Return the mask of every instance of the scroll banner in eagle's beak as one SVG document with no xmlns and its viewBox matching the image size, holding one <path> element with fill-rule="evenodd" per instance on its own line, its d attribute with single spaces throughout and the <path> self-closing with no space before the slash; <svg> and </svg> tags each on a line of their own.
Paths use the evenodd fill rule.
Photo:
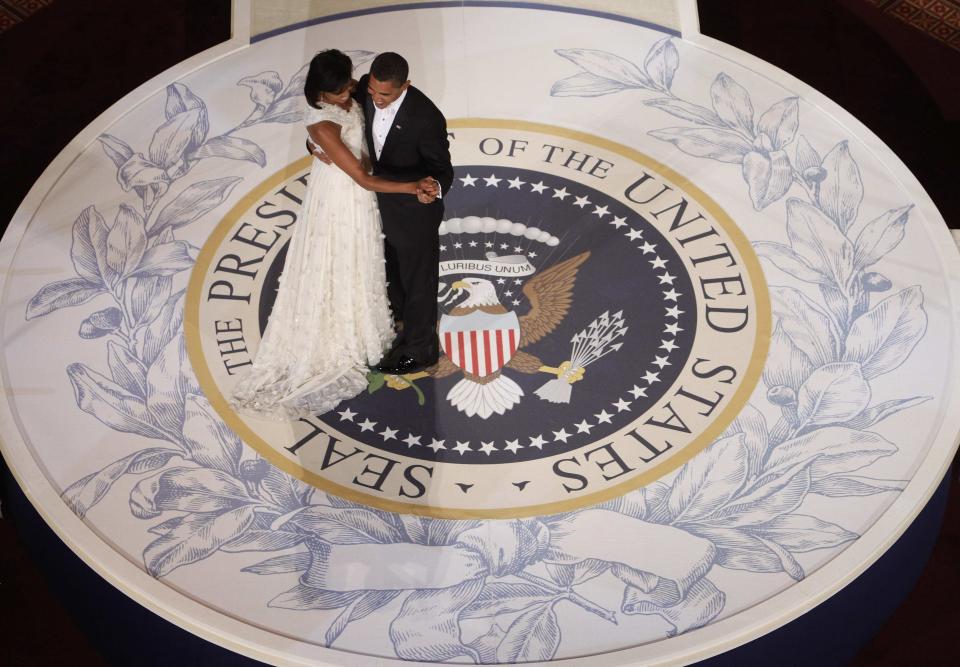
<svg viewBox="0 0 960 667">
<path fill-rule="evenodd" d="M 453 543 L 440 545 L 397 543 L 334 544 L 317 540 L 308 541 L 312 561 L 300 580 L 302 585 L 329 592 L 396 591 L 413 590 L 412 596 L 453 596 L 446 610 L 456 618 L 480 593 L 483 586 L 469 586 L 469 595 L 464 594 L 466 582 L 494 577 L 523 576 L 525 568 L 540 562 L 557 567 L 581 564 L 605 567 L 629 586 L 622 601 L 621 613 L 660 615 L 674 627 L 670 634 L 701 626 L 723 609 L 723 594 L 704 578 L 716 556 L 713 543 L 671 526 L 652 523 L 609 510 L 594 509 L 546 520 L 521 519 L 505 521 L 465 522 L 470 526 L 458 534 Z"/>
<path fill-rule="evenodd" d="M 498 256 L 494 253 L 488 252 L 485 259 L 468 259 L 446 260 L 439 263 L 439 272 L 441 276 L 457 274 L 466 274 L 507 277 L 531 276 L 536 270 L 524 255 Z"/>
</svg>

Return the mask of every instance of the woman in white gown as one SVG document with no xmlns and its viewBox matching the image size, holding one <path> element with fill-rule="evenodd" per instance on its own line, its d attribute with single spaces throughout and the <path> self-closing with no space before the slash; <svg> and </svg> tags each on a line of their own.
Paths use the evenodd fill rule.
<svg viewBox="0 0 960 667">
<path fill-rule="evenodd" d="M 311 62 L 305 87 L 308 104 L 307 129 L 311 139 L 334 163 L 329 165 L 314 158 L 301 212 L 291 237 L 276 299 L 252 367 L 234 386 L 229 399 L 234 408 L 270 418 L 287 420 L 327 412 L 340 402 L 356 395 L 367 388 L 367 367 L 376 364 L 395 336 L 386 291 L 383 237 L 375 192 L 405 193 L 424 196 L 434 188 L 431 179 L 414 182 L 395 182 L 368 175 L 365 165 L 363 109 L 350 97 L 354 85 L 351 60 L 343 52 L 331 50 L 318 53 Z"/>
</svg>

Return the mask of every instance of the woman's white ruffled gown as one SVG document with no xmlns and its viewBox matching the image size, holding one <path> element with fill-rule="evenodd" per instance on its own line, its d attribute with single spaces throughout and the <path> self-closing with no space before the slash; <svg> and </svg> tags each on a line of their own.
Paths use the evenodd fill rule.
<svg viewBox="0 0 960 667">
<path fill-rule="evenodd" d="M 252 367 L 234 387 L 228 400 L 235 409 L 284 420 L 324 413 L 367 388 L 367 367 L 378 362 L 394 336 L 386 289 L 383 237 L 375 193 L 364 190 L 339 168 L 314 159 L 300 215 L 292 234 L 276 300 Z M 360 159 L 364 140 L 364 122 L 360 106 L 354 102 L 349 112 L 333 104 L 307 111 L 307 125 L 326 120 L 340 124 L 342 141 Z"/>
</svg>

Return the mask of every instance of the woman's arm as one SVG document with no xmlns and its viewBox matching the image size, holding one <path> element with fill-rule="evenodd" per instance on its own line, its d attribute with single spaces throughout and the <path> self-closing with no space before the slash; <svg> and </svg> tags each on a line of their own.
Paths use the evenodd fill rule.
<svg viewBox="0 0 960 667">
<path fill-rule="evenodd" d="M 418 182 L 397 182 L 370 175 L 365 172 L 360 162 L 345 145 L 342 140 L 340 134 L 341 129 L 339 125 L 331 121 L 322 121 L 306 127 L 310 137 L 330 159 L 333 163 L 348 175 L 364 189 L 376 192 L 387 193 L 417 194 L 419 190 Z"/>
</svg>

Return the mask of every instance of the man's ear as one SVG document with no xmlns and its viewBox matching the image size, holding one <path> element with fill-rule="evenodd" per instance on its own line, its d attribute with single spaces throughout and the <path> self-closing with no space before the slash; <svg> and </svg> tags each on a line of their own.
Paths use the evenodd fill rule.
<svg viewBox="0 0 960 667">
<path fill-rule="evenodd" d="M 410 86 L 411 82 L 410 80 L 406 80 L 401 86 L 401 90 L 404 91 Z"/>
</svg>

